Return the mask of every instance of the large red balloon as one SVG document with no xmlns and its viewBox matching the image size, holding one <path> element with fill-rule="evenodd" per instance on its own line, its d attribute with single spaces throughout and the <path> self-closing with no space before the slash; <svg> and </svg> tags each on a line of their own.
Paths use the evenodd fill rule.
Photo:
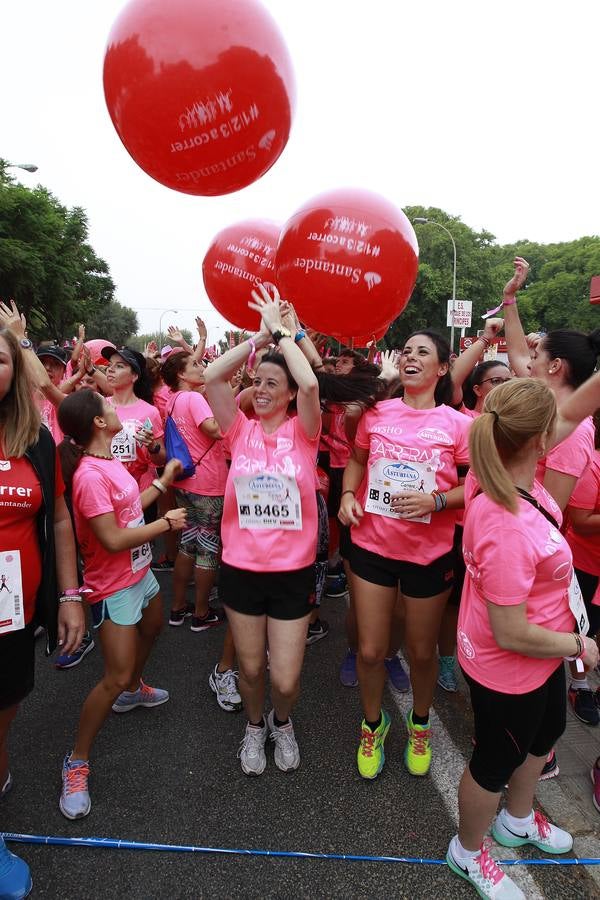
<svg viewBox="0 0 600 900">
<path fill-rule="evenodd" d="M 366 335 L 352 337 L 350 336 L 343 336 L 338 339 L 340 343 L 348 347 L 355 348 L 366 348 L 373 339 L 374 336 L 376 342 L 382 339 L 385 335 L 389 327 L 389 322 L 385 327 L 376 332 Z"/>
<path fill-rule="evenodd" d="M 252 288 L 259 282 L 275 283 L 275 252 L 281 226 L 269 221 L 247 220 L 230 226 L 219 232 L 213 240 L 204 258 L 202 268 L 205 289 L 212 304 L 227 320 L 238 327 L 256 331 L 260 326 L 260 315 L 248 308 Z"/>
<path fill-rule="evenodd" d="M 336 338 L 345 335 L 369 335 L 385 327 L 403 311 L 412 293 L 418 270 L 418 246 L 414 229 L 403 212 L 381 196 L 359 189 L 341 189 L 323 194 L 308 201 L 292 217 L 283 228 L 276 254 L 277 283 L 283 296 L 293 302 L 301 322 Z"/>
<path fill-rule="evenodd" d="M 118 134 L 131 156 L 146 173 L 169 188 L 195 195 L 219 195 L 238 190 L 258 179 L 275 163 L 286 145 L 291 125 L 295 93 L 293 72 L 288 52 L 275 21 L 257 0 L 130 0 L 111 29 L 104 61 L 104 89 L 108 110 Z"/>
</svg>

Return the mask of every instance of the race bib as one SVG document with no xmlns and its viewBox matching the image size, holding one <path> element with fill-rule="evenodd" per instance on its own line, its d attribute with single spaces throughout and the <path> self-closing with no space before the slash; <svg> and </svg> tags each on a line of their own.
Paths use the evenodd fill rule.
<svg viewBox="0 0 600 900">
<path fill-rule="evenodd" d="M 113 456 L 123 462 L 134 462 L 137 458 L 137 447 L 134 432 L 124 429 L 113 437 L 111 445 L 111 452 Z"/>
<path fill-rule="evenodd" d="M 0 552 L 0 635 L 20 630 L 25 627 L 20 554 L 18 550 Z"/>
<path fill-rule="evenodd" d="M 151 548 L 149 543 L 145 543 L 140 546 L 130 549 L 131 569 L 134 574 L 147 567 L 151 562 L 152 557 L 151 552 Z M 127 528 L 136 528 L 145 525 L 143 515 L 139 520 L 128 523 Z"/>
<path fill-rule="evenodd" d="M 239 527 L 245 529 L 277 529 L 289 531 L 302 529 L 302 516 L 300 492 L 295 477 L 291 476 L 263 474 L 265 475 L 239 476 L 233 479 L 237 501 Z"/>
<path fill-rule="evenodd" d="M 589 628 L 589 621 L 584 601 L 578 581 L 574 571 L 573 571 L 571 580 L 568 591 L 569 595 L 569 606 L 575 618 L 577 628 L 580 634 L 587 635 Z"/>
<path fill-rule="evenodd" d="M 428 494 L 432 493 L 437 487 L 435 473 L 431 465 L 424 463 L 379 459 L 369 468 L 369 475 L 365 511 L 378 515 L 398 519 L 405 518 L 401 513 L 393 510 L 391 506 L 391 497 L 397 493 L 411 491 Z M 407 521 L 414 522 L 429 523 L 432 515 L 428 513 L 419 517 L 412 517 Z"/>
</svg>

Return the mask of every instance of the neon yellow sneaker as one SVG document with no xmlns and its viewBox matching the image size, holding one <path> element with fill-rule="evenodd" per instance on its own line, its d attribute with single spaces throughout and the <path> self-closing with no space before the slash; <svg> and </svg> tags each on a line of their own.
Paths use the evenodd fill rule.
<svg viewBox="0 0 600 900">
<path fill-rule="evenodd" d="M 430 737 L 431 731 L 430 724 L 423 726 L 412 723 L 412 709 L 406 720 L 409 736 L 408 742 L 405 749 L 405 764 L 410 774 L 417 776 L 423 776 L 427 774 L 431 765 L 432 753 L 430 742 Z"/>
<path fill-rule="evenodd" d="M 385 761 L 384 742 L 390 727 L 391 721 L 388 714 L 382 709 L 380 725 L 373 732 L 367 725 L 364 718 L 361 725 L 361 737 L 357 755 L 357 761 L 359 773 L 365 779 L 375 779 L 381 771 Z"/>
</svg>

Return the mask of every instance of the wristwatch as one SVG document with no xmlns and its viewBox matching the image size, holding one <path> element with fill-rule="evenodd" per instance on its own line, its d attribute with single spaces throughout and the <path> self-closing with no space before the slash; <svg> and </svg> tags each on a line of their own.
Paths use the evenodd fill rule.
<svg viewBox="0 0 600 900">
<path fill-rule="evenodd" d="M 22 338 L 19 342 L 22 349 L 27 350 L 32 349 L 33 345 L 31 341 L 27 338 Z"/>
<path fill-rule="evenodd" d="M 281 326 L 271 333 L 274 341 L 278 346 L 280 340 L 284 337 L 292 338 L 291 332 L 286 328 Z"/>
</svg>

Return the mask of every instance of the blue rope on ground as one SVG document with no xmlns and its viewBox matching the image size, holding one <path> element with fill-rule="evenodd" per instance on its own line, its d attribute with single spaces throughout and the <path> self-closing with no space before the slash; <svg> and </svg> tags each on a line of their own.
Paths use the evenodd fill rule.
<svg viewBox="0 0 600 900">
<path fill-rule="evenodd" d="M 65 846 L 79 846 L 110 849 L 122 849 L 144 851 L 176 852 L 235 855 L 284 858 L 301 858 L 325 860 L 336 860 L 356 862 L 382 862 L 429 865 L 446 865 L 445 859 L 433 859 L 413 857 L 362 855 L 328 853 L 204 847 L 140 842 L 107 838 L 85 837 L 69 837 L 34 835 L 4 832 L 0 833 L 6 841 L 33 844 Z M 566 866 L 581 865 L 585 866 L 600 865 L 600 858 L 568 858 L 521 859 L 499 860 L 500 864 L 507 866 L 516 865 L 537 865 Z"/>
</svg>

